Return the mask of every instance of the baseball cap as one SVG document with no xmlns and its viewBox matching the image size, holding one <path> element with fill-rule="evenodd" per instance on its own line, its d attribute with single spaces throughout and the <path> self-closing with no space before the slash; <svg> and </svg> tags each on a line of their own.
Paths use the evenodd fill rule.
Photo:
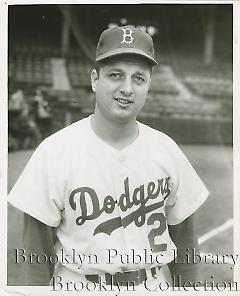
<svg viewBox="0 0 240 296">
<path fill-rule="evenodd" d="M 158 64 L 155 58 L 153 41 L 150 35 L 147 33 L 130 25 L 126 25 L 128 26 L 110 28 L 103 31 L 99 39 L 96 51 L 96 61 L 100 61 L 113 56 L 127 54 L 135 54 L 143 57 L 149 61 L 153 66 Z"/>
</svg>

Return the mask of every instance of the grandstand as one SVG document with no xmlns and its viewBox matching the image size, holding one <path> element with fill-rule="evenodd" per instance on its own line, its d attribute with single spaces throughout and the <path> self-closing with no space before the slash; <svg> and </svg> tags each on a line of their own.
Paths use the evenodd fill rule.
<svg viewBox="0 0 240 296">
<path fill-rule="evenodd" d="M 16 6 L 9 7 L 10 18 L 9 29 L 9 95 L 17 88 L 22 88 L 29 101 L 37 87 L 44 89 L 53 113 L 53 132 L 93 112 L 94 104 L 94 96 L 91 90 L 90 81 L 90 75 L 93 65 L 95 45 L 100 31 L 110 25 L 126 22 L 144 25 L 143 29 L 151 28 L 156 46 L 156 54 L 160 63 L 153 73 L 152 83 L 147 102 L 138 119 L 169 134 L 179 142 L 186 143 L 232 143 L 232 76 L 231 45 L 226 49 L 225 39 L 229 37 L 229 23 L 231 19 L 231 6 L 223 5 L 216 7 L 210 6 L 215 13 L 215 19 L 212 13 L 209 18 L 209 22 L 219 26 L 224 18 L 226 27 L 221 40 L 218 35 L 215 39 L 215 47 L 224 49 L 224 55 L 216 51 L 199 53 L 199 47 L 204 48 L 204 35 L 198 26 L 188 30 L 188 36 L 181 36 L 188 26 L 186 19 L 193 17 L 200 17 L 199 12 L 204 12 L 205 6 L 188 5 L 183 11 L 179 5 L 146 5 L 89 5 L 45 5 L 33 6 L 29 5 L 24 7 Z M 167 32 L 162 30 L 163 20 L 166 27 L 170 26 Z M 25 16 L 25 23 L 20 25 L 20 17 Z M 202 38 L 195 37 L 198 29 L 198 34 L 202 33 Z M 209 48 L 209 38 L 205 48 Z M 43 34 L 47 27 L 48 35 Z M 158 15 L 163 18 L 158 21 Z M 30 22 L 33 27 L 27 27 Z M 179 30 L 175 29 L 178 24 Z M 93 17 L 95 22 L 91 23 Z"/>
</svg>

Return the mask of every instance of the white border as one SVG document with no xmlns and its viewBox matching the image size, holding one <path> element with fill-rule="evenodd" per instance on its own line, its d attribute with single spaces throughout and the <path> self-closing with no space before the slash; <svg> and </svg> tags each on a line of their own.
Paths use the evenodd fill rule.
<svg viewBox="0 0 240 296">
<path fill-rule="evenodd" d="M 37 4 L 137 4 L 141 3 L 148 4 L 233 4 L 233 24 L 234 30 L 233 43 L 234 61 L 233 65 L 234 73 L 234 88 L 233 90 L 234 112 L 233 116 L 234 128 L 233 132 L 234 136 L 233 146 L 234 152 L 234 241 L 234 253 L 240 255 L 240 199 L 240 142 L 240 113 L 240 103 L 239 99 L 240 89 L 240 83 L 236 83 L 240 80 L 238 68 L 240 70 L 240 28 L 239 24 L 240 10 L 240 0 L 226 1 L 170 1 L 163 1 L 159 0 L 147 1 L 117 1 L 117 3 L 108 0 L 102 1 L 91 1 L 72 0 L 68 1 L 58 0 L 25 0 L 21 1 L 15 0 L 6 0 L 0 2 L 0 197 L 2 202 L 0 208 L 0 223 L 1 231 L 0 235 L 1 239 L 0 258 L 0 266 L 6 270 L 7 264 L 7 203 L 6 199 L 7 191 L 7 135 L 7 102 L 8 98 L 7 89 L 7 31 L 8 9 L 8 5 Z M 0 295 L 27 295 L 31 296 L 36 295 L 42 296 L 49 295 L 90 295 L 92 296 L 102 294 L 103 296 L 112 295 L 116 295 L 116 293 L 101 293 L 96 291 L 87 293 L 77 292 L 50 292 L 51 287 L 10 287 L 6 286 L 7 282 L 7 274 L 0 272 Z M 200 295 L 212 295 L 209 293 L 221 293 L 221 295 L 239 295 L 239 292 L 207 292 L 202 290 Z M 237 265 L 234 274 L 234 280 L 239 281 L 240 277 L 240 265 Z M 144 294 L 150 296 L 158 295 L 160 291 Z M 184 295 L 187 291 L 177 291 L 175 295 Z M 175 292 L 163 292 L 166 296 Z M 139 292 L 130 292 L 131 294 L 139 295 Z M 127 291 L 125 294 L 130 295 Z M 196 292 L 189 292 L 195 294 Z"/>
<path fill-rule="evenodd" d="M 240 1 L 236 1 L 234 4 L 233 17 L 233 78 L 233 120 L 234 124 L 233 135 L 233 156 L 234 164 L 233 162 L 234 176 L 234 221 L 235 225 L 234 232 L 234 249 L 235 253 L 240 253 L 240 233 L 239 229 L 240 223 L 240 170 L 240 99 L 239 95 L 240 93 L 240 71 L 239 73 L 240 66 L 240 28 L 239 24 L 240 8 Z M 237 265 L 234 274 L 234 279 L 240 279 L 240 265 Z"/>
<path fill-rule="evenodd" d="M 0 227 L 1 231 L 0 235 L 1 239 L 0 264 L 6 271 L 7 261 L 6 255 L 7 253 L 7 204 L 6 200 L 7 190 L 7 161 L 8 157 L 7 144 L 7 112 L 4 110 L 8 110 L 7 103 L 8 98 L 7 89 L 7 81 L 8 77 L 7 72 L 7 7 L 0 1 L 0 199 L 1 203 L 0 210 Z M 7 274 L 0 272 L 0 292 L 7 279 Z"/>
<path fill-rule="evenodd" d="M 117 0 L 119 1 L 106 0 L 100 1 L 102 0 L 91 0 L 93 1 L 79 0 L 37 0 L 5 0 L 4 3 L 8 5 L 12 5 L 33 4 L 142 4 L 140 3 L 149 4 L 231 4 L 239 2 L 239 0 L 211 0 L 213 1 L 205 0 L 200 1 L 196 0 L 195 1 L 185 0 L 180 1 L 178 0 L 129 0 L 131 1 L 125 0 Z"/>
</svg>

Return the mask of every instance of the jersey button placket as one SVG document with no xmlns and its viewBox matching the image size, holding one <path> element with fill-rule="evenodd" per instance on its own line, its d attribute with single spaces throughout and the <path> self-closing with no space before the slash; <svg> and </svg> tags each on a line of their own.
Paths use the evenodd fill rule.
<svg viewBox="0 0 240 296">
<path fill-rule="evenodd" d="M 118 156 L 119 172 L 120 172 L 122 188 L 120 196 L 119 194 L 119 199 L 122 193 L 123 194 L 125 194 L 124 183 L 127 178 L 129 178 L 129 176 L 128 163 L 129 159 L 127 155 L 122 153 Z M 126 252 L 128 253 L 130 249 L 127 241 L 129 236 L 129 232 L 128 227 L 123 227 L 121 232 L 122 236 L 122 240 L 125 247 Z M 124 211 L 120 209 L 120 205 L 119 207 L 119 213 L 121 217 L 121 219 L 124 219 L 124 217 L 128 216 L 131 211 L 131 209 L 129 208 L 125 209 Z M 129 266 L 129 263 L 125 263 L 124 268 L 124 270 L 128 270 L 129 269 L 128 264 Z"/>
<path fill-rule="evenodd" d="M 124 154 L 120 154 L 118 157 L 118 165 L 120 177 L 123 179 L 124 182 L 124 178 L 126 177 L 125 167 L 126 157 Z"/>
</svg>

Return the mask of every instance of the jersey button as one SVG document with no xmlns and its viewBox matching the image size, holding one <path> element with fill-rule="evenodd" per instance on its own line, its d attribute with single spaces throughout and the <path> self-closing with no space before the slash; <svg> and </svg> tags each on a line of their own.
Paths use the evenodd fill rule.
<svg viewBox="0 0 240 296">
<path fill-rule="evenodd" d="M 119 157 L 119 161 L 122 162 L 126 161 L 126 156 L 122 155 L 120 156 Z"/>
</svg>

